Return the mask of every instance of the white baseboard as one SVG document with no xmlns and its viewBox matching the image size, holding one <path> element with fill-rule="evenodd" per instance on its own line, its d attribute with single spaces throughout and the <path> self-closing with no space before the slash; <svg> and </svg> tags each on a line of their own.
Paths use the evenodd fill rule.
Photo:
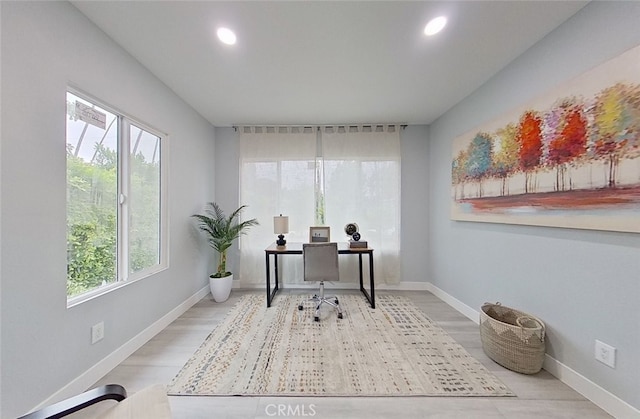
<svg viewBox="0 0 640 419">
<path fill-rule="evenodd" d="M 375 287 L 376 291 L 379 290 L 392 290 L 415 291 L 429 291 L 431 287 L 431 284 L 426 282 L 401 282 L 397 284 L 380 284 Z M 365 288 L 367 288 L 367 284 L 365 284 Z"/>
<path fill-rule="evenodd" d="M 474 322 L 474 323 L 479 324 L 479 311 L 476 310 L 460 301 L 444 291 L 429 282 L 428 292 L 429 291 L 459 312 Z"/>
<path fill-rule="evenodd" d="M 158 320 L 103 359 L 42 402 L 31 410 L 36 410 L 73 396 L 83 392 L 121 363 L 127 358 L 186 311 L 203 298 L 210 292 L 208 284 L 164 316 Z"/>
<path fill-rule="evenodd" d="M 544 361 L 543 368 L 564 383 L 588 399 L 611 415 L 616 418 L 640 418 L 640 411 L 577 372 L 563 364 L 547 354 Z"/>
<path fill-rule="evenodd" d="M 547 354 L 544 361 L 543 368 L 551 374 L 602 409 L 614 417 L 629 419 L 633 418 L 640 419 L 640 411 L 600 386 L 568 367 Z M 479 323 L 479 312 L 458 300 L 444 291 L 429 283 L 430 286 L 429 291 L 465 316 L 473 321 L 477 324 Z"/>
</svg>

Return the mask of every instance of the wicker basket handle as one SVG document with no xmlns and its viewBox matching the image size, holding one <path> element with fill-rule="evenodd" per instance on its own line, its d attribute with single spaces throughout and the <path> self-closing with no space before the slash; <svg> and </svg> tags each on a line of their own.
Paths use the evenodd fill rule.
<svg viewBox="0 0 640 419">
<path fill-rule="evenodd" d="M 522 323 L 525 321 L 531 321 L 537 324 L 539 329 L 540 328 L 542 332 L 542 336 L 544 336 L 545 330 L 545 326 L 541 321 L 534 317 L 528 316 L 521 316 L 516 319 L 516 324 L 519 326 L 524 329 L 525 327 Z M 542 340 L 544 339 L 543 337 Z"/>
</svg>

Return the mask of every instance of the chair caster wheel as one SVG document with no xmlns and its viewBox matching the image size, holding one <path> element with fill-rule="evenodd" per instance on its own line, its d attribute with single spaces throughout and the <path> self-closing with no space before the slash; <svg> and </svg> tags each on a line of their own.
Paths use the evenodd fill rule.
<svg viewBox="0 0 640 419">
<path fill-rule="evenodd" d="M 304 305 L 299 305 L 298 308 L 298 310 L 302 311 L 304 307 L 302 306 Z"/>
<path fill-rule="evenodd" d="M 319 320 L 320 320 L 318 316 L 315 316 L 314 319 L 314 321 L 319 322 Z"/>
<path fill-rule="evenodd" d="M 338 298 L 335 298 L 335 304 L 339 304 Z"/>
<path fill-rule="evenodd" d="M 338 313 L 337 317 L 339 318 L 337 319 L 343 319 L 343 314 L 342 313 Z"/>
</svg>

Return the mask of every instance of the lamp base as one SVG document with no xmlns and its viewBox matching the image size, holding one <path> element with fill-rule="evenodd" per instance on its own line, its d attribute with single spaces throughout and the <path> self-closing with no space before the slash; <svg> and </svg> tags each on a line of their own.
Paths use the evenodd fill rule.
<svg viewBox="0 0 640 419">
<path fill-rule="evenodd" d="M 279 236 L 278 234 L 278 240 L 276 241 L 276 245 L 282 247 L 286 245 L 286 240 L 284 239 L 284 235 L 280 234 Z"/>
</svg>

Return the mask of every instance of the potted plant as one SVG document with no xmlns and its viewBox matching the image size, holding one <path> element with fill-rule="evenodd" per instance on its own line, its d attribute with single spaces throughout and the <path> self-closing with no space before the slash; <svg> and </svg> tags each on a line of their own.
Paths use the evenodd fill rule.
<svg viewBox="0 0 640 419">
<path fill-rule="evenodd" d="M 205 214 L 195 214 L 191 216 L 198 220 L 198 226 L 201 231 L 205 232 L 208 238 L 209 245 L 219 253 L 219 261 L 216 273 L 210 275 L 209 279 L 211 292 L 213 297 L 216 302 L 222 302 L 227 300 L 231 290 L 233 278 L 233 274 L 227 271 L 226 266 L 227 251 L 235 239 L 247 232 L 248 228 L 259 224 L 256 219 L 239 222 L 239 217 L 241 212 L 247 205 L 243 205 L 234 211 L 228 218 L 216 202 L 209 202 L 205 210 Z"/>
</svg>

